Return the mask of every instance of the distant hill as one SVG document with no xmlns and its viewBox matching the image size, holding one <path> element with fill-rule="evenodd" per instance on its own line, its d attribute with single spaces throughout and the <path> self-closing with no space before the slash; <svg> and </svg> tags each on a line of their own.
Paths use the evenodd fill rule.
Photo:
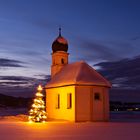
<svg viewBox="0 0 140 140">
<path fill-rule="evenodd" d="M 0 94 L 0 107 L 11 107 L 18 108 L 25 107 L 29 107 L 29 106 L 31 103 L 32 99 L 31 98 L 17 97 L 10 96 L 6 95 Z"/>
</svg>

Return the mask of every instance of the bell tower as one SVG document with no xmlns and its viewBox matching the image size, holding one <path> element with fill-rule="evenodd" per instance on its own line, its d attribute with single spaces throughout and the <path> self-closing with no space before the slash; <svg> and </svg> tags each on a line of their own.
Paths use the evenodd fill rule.
<svg viewBox="0 0 140 140">
<path fill-rule="evenodd" d="M 56 74 L 67 64 L 68 64 L 68 57 L 69 53 L 67 53 L 68 49 L 68 44 L 67 40 L 63 37 L 61 35 L 61 28 L 59 28 L 59 35 L 54 41 L 52 44 L 52 58 L 51 73 L 51 77 L 52 77 Z"/>
</svg>

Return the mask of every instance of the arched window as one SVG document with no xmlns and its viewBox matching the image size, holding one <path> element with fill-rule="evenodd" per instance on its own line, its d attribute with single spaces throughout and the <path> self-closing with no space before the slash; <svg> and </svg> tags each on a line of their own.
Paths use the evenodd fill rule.
<svg viewBox="0 0 140 140">
<path fill-rule="evenodd" d="M 64 63 L 64 59 L 62 57 L 61 62 L 63 65 Z"/>
</svg>

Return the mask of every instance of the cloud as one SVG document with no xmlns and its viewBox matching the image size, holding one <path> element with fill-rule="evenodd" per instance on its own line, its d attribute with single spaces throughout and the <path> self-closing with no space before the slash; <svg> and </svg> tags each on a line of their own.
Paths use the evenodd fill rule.
<svg viewBox="0 0 140 140">
<path fill-rule="evenodd" d="M 3 58 L 0 58 L 0 68 L 5 67 L 25 67 L 23 64 L 25 63 L 17 60 Z"/>
<path fill-rule="evenodd" d="M 76 59 L 80 60 L 93 61 L 98 61 L 96 60 L 102 61 L 117 60 L 123 58 L 119 55 L 115 53 L 117 52 L 115 52 L 113 47 L 109 47 L 109 45 L 106 45 L 100 42 L 101 41 L 97 41 L 87 40 L 80 39 L 74 43 L 77 45 L 74 45 L 79 47 L 72 47 L 73 51 L 76 54 L 74 54 L 76 58 Z M 80 55 L 77 55 L 78 54 Z"/>
<path fill-rule="evenodd" d="M 87 37 L 83 37 L 80 35 L 81 36 L 76 36 L 72 39 L 70 44 L 69 51 L 71 51 L 71 54 L 73 54 L 72 59 L 74 60 L 76 59 L 81 60 L 92 61 L 94 64 L 95 60 L 96 62 L 109 61 L 115 61 L 120 60 L 124 58 L 131 58 L 137 55 L 139 55 L 140 50 L 139 45 L 139 39 L 140 37 L 138 36 L 131 38 L 133 40 L 128 39 L 126 40 L 122 39 L 124 40 L 113 40 L 101 39 L 103 40 L 90 39 Z M 136 41 L 134 43 L 134 40 L 138 40 Z"/>
<path fill-rule="evenodd" d="M 0 89 L 1 89 L 0 93 L 3 94 L 14 96 L 29 97 L 35 94 L 37 86 L 40 84 L 43 86 L 47 85 L 46 84 L 50 79 L 50 75 L 40 75 L 42 76 L 39 80 L 39 78 L 26 77 L 22 76 L 0 76 Z"/>
<path fill-rule="evenodd" d="M 19 76 L 0 76 L 0 84 L 4 84 L 3 83 L 7 84 L 7 86 L 9 86 L 16 85 L 16 83 L 18 87 L 18 83 L 19 84 L 27 84 L 24 86 L 28 86 L 31 85 L 32 86 L 40 83 L 40 84 L 44 85 L 44 82 L 46 85 L 46 80 L 47 82 L 50 78 L 50 76 L 49 75 L 46 75 L 42 76 L 42 78 L 35 78 L 31 77 Z"/>
<path fill-rule="evenodd" d="M 31 77 L 17 76 L 0 76 L 0 80 L 4 80 L 15 81 L 26 81 L 32 80 L 36 79 Z"/>
<path fill-rule="evenodd" d="M 140 36 L 136 36 L 129 39 L 132 41 L 135 41 L 140 40 Z"/>
<path fill-rule="evenodd" d="M 127 59 L 119 60 L 121 61 L 116 61 L 104 62 L 96 64 L 95 66 L 99 66 L 100 69 L 96 70 L 100 73 L 105 77 L 111 82 L 113 87 L 111 88 L 110 93 L 110 99 L 114 101 L 123 101 L 138 102 L 140 98 L 140 66 L 140 56 L 138 56 L 136 57 Z"/>
<path fill-rule="evenodd" d="M 140 84 L 139 86 L 140 80 L 140 56 L 138 56 L 136 57 L 127 59 L 123 59 L 119 61 L 116 61 L 104 62 L 96 64 L 95 66 L 99 66 L 101 68 L 98 71 L 112 82 L 114 88 L 129 89 L 139 89 L 140 91 Z"/>
</svg>

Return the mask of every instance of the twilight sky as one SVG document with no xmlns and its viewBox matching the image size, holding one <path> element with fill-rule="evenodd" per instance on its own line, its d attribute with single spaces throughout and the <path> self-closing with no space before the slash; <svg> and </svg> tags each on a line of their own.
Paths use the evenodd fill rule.
<svg viewBox="0 0 140 140">
<path fill-rule="evenodd" d="M 41 78 L 45 75 L 50 75 L 51 55 L 51 44 L 58 35 L 58 27 L 62 26 L 62 35 L 68 40 L 69 44 L 70 62 L 84 60 L 92 65 L 102 62 L 108 62 L 119 61 L 125 58 L 129 58 L 130 59 L 140 55 L 140 0 L 0 0 L 0 85 L 9 84 L 17 86 L 17 80 L 18 82 L 18 86 L 23 85 L 25 80 L 32 81 L 33 84 L 36 79 L 33 78 Z M 21 78 L 22 82 L 20 83 Z M 95 68 L 97 68 L 97 64 Z"/>
</svg>

